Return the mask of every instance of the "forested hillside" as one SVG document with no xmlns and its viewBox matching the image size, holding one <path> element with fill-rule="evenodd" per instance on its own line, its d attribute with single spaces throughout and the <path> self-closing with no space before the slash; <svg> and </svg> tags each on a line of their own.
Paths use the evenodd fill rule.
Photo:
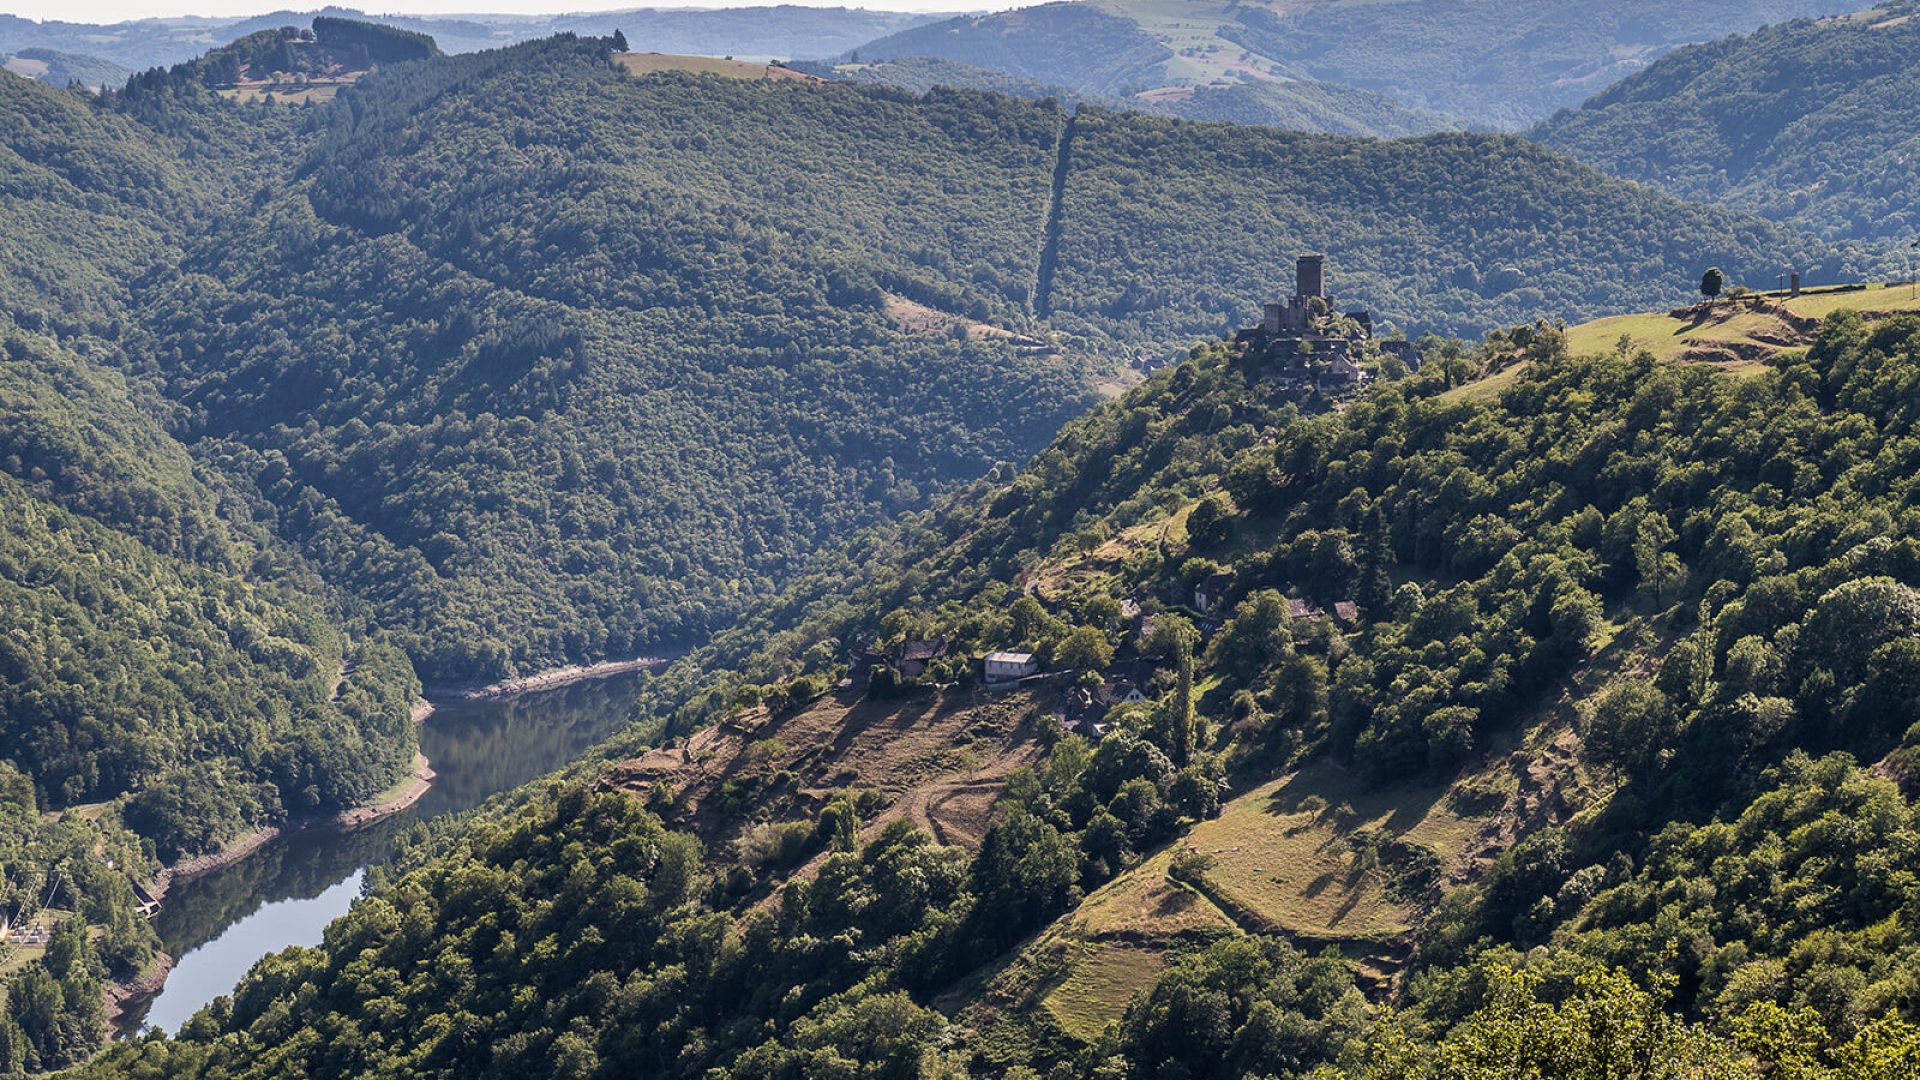
<svg viewBox="0 0 1920 1080">
<path fill-rule="evenodd" d="M 1913 163 L 1920 141 L 1920 31 L 1914 4 L 1894 3 L 1844 18 L 1796 21 L 1678 51 L 1578 107 L 1556 115 L 1532 131 L 1530 136 L 1614 174 L 1659 187 L 1689 199 L 1736 206 L 1828 236 L 1910 240 L 1920 225 L 1914 206 L 1920 193 Z"/>
<path fill-rule="evenodd" d="M 1472 1076 L 1575 1075 L 1638 1054 L 1707 1078 L 1752 1075 L 1762 1064 L 1810 1077 L 1898 1075 L 1920 1058 L 1912 984 L 1913 719 L 1920 619 L 1909 497 L 1919 322 L 1837 316 L 1813 349 L 1748 378 L 1629 354 L 1571 359 L 1553 326 L 1517 327 L 1329 413 L 1310 397 L 1278 405 L 1273 375 L 1219 344 L 1074 425 L 1017 477 L 986 482 L 790 599 L 771 638 L 743 631 L 743 664 L 717 646 L 654 688 L 649 708 L 687 702 L 677 720 L 745 730 L 826 691 L 846 646 L 937 634 L 956 654 L 927 680 L 972 680 L 966 661 L 992 648 L 1029 647 L 1058 667 L 1061 692 L 1125 667 L 1154 670 L 1145 701 L 1113 707 L 1097 740 L 1056 728 L 1042 763 L 1006 778 L 991 829 L 975 844 L 947 846 L 850 793 L 823 804 L 793 841 L 816 857 L 774 894 L 736 867 L 747 847 L 708 848 L 660 823 L 669 795 L 580 778 L 485 820 L 357 906 L 320 948 L 283 953 L 173 1039 L 117 1048 L 92 1075 L 452 1075 L 511 1070 L 573 1074 L 1165 1076 Z M 876 680 L 843 692 L 913 715 L 931 689 Z M 1321 877 L 1268 859 L 1297 836 L 1321 861 Z M 1322 896 L 1372 929 L 1321 928 Z"/>
<path fill-rule="evenodd" d="M 114 336 L 116 317 L 124 313 L 129 281 L 164 253 L 195 206 L 190 187 L 169 156 L 140 126 L 96 108 L 82 95 L 60 92 L 25 79 L 0 76 L 0 151 L 6 195 L 0 209 L 0 302 L 21 326 L 68 335 Z"/>
<path fill-rule="evenodd" d="M 837 147 L 875 187 L 870 202 L 842 201 L 857 181 L 769 151 L 839 128 L 834 100 L 794 99 L 812 129 L 782 133 L 778 109 L 674 157 L 671 131 L 700 117 L 701 96 L 666 86 L 635 132 L 614 120 L 639 85 L 606 63 L 607 44 L 570 41 L 405 73 L 431 42 L 330 23 L 314 38 L 269 31 L 174 69 L 145 72 L 104 101 L 0 77 L 6 190 L 0 299 L 6 307 L 1 479 L 11 635 L 0 648 L 0 738 L 10 775 L 7 814 L 33 826 L 9 835 L 0 872 L 7 925 L 58 926 L 54 945 L 0 943 L 11 1023 L 0 1031 L 0 1072 L 49 1069 L 87 1055 L 100 1043 L 100 983 L 142 975 L 155 942 L 134 911 L 132 884 L 262 827 L 315 818 L 372 801 L 412 764 L 416 673 L 469 680 L 639 651 L 670 630 L 696 636 L 779 575 L 784 560 L 1041 443 L 1089 395 L 1077 362 L 992 340 L 969 345 L 892 326 L 880 284 L 985 318 L 1018 316 L 1047 199 L 1058 113 L 1003 99 L 895 100 L 892 121 L 915 135 Z M 216 94 L 256 69 L 330 71 L 347 62 L 376 65 L 393 80 L 343 114 L 234 104 Z M 981 223 L 937 253 L 962 269 L 921 271 L 920 240 L 881 227 L 919 203 Z M 943 203 L 889 179 L 946 175 L 998 156 L 1007 164 Z M 438 97 L 441 143 L 405 158 L 422 101 Z M 491 172 L 424 168 L 435 153 L 494 155 Z M 717 198 L 707 170 L 733 155 L 752 161 Z M 473 109 L 459 92 L 491 76 L 498 114 Z M 652 148 L 625 176 L 626 138 Z M 967 365 L 970 379 L 933 379 L 949 365 Z"/>
<path fill-rule="evenodd" d="M 63 919 L 42 964 L 18 973 L 4 990 L 9 1022 L 0 1025 L 0 1067 L 45 1069 L 83 1057 L 99 1043 L 101 979 L 138 977 L 153 953 L 152 935 L 135 910 L 130 881 L 151 882 L 158 865 L 209 852 L 251 830 L 360 805 L 393 783 L 412 764 L 414 735 L 408 714 L 419 687 L 403 652 L 373 636 L 349 636 L 333 619 L 316 578 L 274 552 L 216 481 L 210 481 L 123 382 L 38 336 L 0 326 L 0 604 L 8 631 L 0 639 L 0 770 L 6 776 L 6 840 L 0 843 L 0 924 L 21 927 L 46 910 Z M 45 821 L 39 811 L 60 811 L 64 821 Z"/>
<path fill-rule="evenodd" d="M 580 659 L 624 656 L 709 632 L 821 542 L 923 502 L 927 493 L 1033 448 L 1086 400 L 1075 363 L 996 341 L 961 343 L 894 328 L 881 303 L 887 291 L 975 318 L 1022 324 L 1058 130 L 1058 112 L 1009 99 L 943 93 L 926 100 L 661 76 L 636 81 L 606 62 L 604 42 L 555 41 L 379 77 L 325 124 L 299 183 L 204 246 L 194 274 L 158 284 L 142 298 L 167 361 L 153 372 L 190 414 L 188 433 L 261 490 L 325 575 L 374 602 L 383 622 L 402 634 L 429 679 L 490 678 Z"/>
<path fill-rule="evenodd" d="M 942 89 L 919 98 L 881 89 L 625 75 L 606 62 L 603 42 L 560 40 L 377 73 L 313 119 L 295 182 L 191 247 L 189 274 L 144 282 L 139 300 L 153 359 L 131 361 L 187 410 L 182 431 L 248 486 L 327 578 L 372 602 L 430 680 L 490 677 L 698 639 L 791 572 L 797 557 L 1033 448 L 1085 403 L 1085 355 L 1111 355 L 1115 342 L 1164 349 L 1236 326 L 1280 285 L 1281 252 L 1324 246 L 1336 252 L 1337 290 L 1408 329 L 1453 329 L 1560 308 L 1579 315 L 1659 303 L 1713 261 L 1737 275 L 1787 259 L 1832 274 L 1847 256 L 1737 215 L 1694 209 L 1609 180 L 1517 141 L 1477 137 L 1391 143 L 1322 139 L 1088 111 L 1069 127 L 1058 105 Z M 889 295 L 1019 333 L 1065 331 L 1066 354 L 996 336 L 960 343 L 893 323 Z M 1562 230 L 1546 248 L 1547 206 Z"/>
<path fill-rule="evenodd" d="M 955 60 L 1097 95 L 1139 95 L 1155 101 L 1174 88 L 1225 88 L 1280 79 L 1323 82 L 1377 94 L 1451 126 L 1481 130 L 1517 130 L 1638 71 L 1670 49 L 1794 17 L 1853 11 L 1865 0 L 1723 0 L 1679 6 L 1649 2 L 1524 0 L 1520 3 L 1321 0 L 1275 4 L 1244 4 L 1214 0 L 1103 0 L 1097 3 L 1059 2 L 985 15 L 966 15 L 907 29 L 861 46 L 848 57 L 868 62 L 918 57 Z"/>
<path fill-rule="evenodd" d="M 934 57 L 905 57 L 871 62 L 819 62 L 797 65 L 807 71 L 857 82 L 885 84 L 921 92 L 937 87 L 976 89 L 1036 99 L 1052 97 L 1070 106 L 1085 102 L 1106 108 L 1201 120 L 1228 120 L 1238 123 L 1335 134 L 1395 137 L 1428 133 L 1448 126 L 1436 115 L 1405 108 L 1382 95 L 1340 84 L 1310 80 L 1260 80 L 1221 86 L 1188 87 L 1161 94 L 1125 96 L 1078 91 L 1004 70 Z"/>
<path fill-rule="evenodd" d="M 1721 265 L 1733 281 L 1770 280 L 1777 266 L 1801 266 L 1811 282 L 1843 278 L 1867 260 L 1854 249 L 1831 246 L 1738 212 L 1717 212 L 1614 181 L 1515 137 L 1457 134 L 1379 141 L 1167 121 L 1090 109 L 1076 116 L 1069 149 L 1071 164 L 1056 225 L 1061 236 L 1043 299 L 1057 327 L 1164 346 L 1245 324 L 1256 302 L 1290 290 L 1292 252 L 1332 252 L 1330 290 L 1348 307 L 1368 306 L 1412 335 L 1429 330 L 1458 334 L 1551 313 L 1579 315 L 1660 307 L 1687 296 L 1705 266 Z"/>
<path fill-rule="evenodd" d="M 919 1063 L 950 1022 L 926 1009 L 942 991 L 982 1008 L 1047 959 L 1017 948 L 1096 889 L 1124 887 L 1231 794 L 1314 762 L 1443 784 L 1507 730 L 1507 711 L 1574 678 L 1616 621 L 1645 665 L 1740 592 L 1706 592 L 1701 486 L 1726 470 L 1788 555 L 1805 608 L 1840 584 L 1824 541 L 1794 532 L 1819 470 L 1837 466 L 1821 423 L 1868 443 L 1905 421 L 1858 365 L 1898 365 L 1898 340 L 1837 332 L 1812 361 L 1755 382 L 1772 426 L 1726 435 L 1741 445 L 1802 425 L 1758 477 L 1705 435 L 1668 464 L 1596 469 L 1590 457 L 1647 423 L 1695 432 L 1734 383 L 1616 360 L 1563 364 L 1534 318 L 1660 306 L 1717 263 L 1737 280 L 1785 262 L 1837 276 L 1860 254 L 1749 215 L 1680 203 L 1507 136 L 1453 135 L 1386 142 L 1167 119 L 988 93 L 626 72 L 607 39 L 566 37 L 456 57 L 409 33 L 324 21 L 313 35 L 270 29 L 97 98 L 0 76 L 0 585 L 11 635 L 0 640 L 0 812 L 23 824 L 0 848 L 8 918 L 49 911 L 55 939 L 0 956 L 19 1015 L 0 1027 L 0 1071 L 57 1067 L 94 1048 L 99 982 L 139 974 L 155 943 L 133 916 L 131 882 L 252 830 L 364 804 L 406 771 L 420 681 L 456 685 L 691 644 L 750 619 L 648 692 L 648 717 L 676 733 L 727 720 L 729 774 L 680 785 L 730 814 L 712 852 L 654 819 L 699 817 L 622 772 L 600 790 L 498 816 L 403 888 L 408 930 L 398 944 L 371 903 L 331 947 L 389 949 L 373 971 L 292 956 L 177 1043 L 121 1051 L 259 1075 L 581 1068 L 774 1073 L 852 1055 Z M 1104 667 L 1116 647 L 1159 707 L 1123 709 L 1097 750 L 1021 708 L 957 696 L 937 714 L 968 748 L 874 738 L 833 752 L 926 752 L 899 767 L 978 810 L 950 849 L 916 833 L 897 777 L 865 799 L 791 787 L 809 752 L 745 736 L 818 704 L 792 737 L 862 706 L 865 682 L 822 705 L 857 647 L 946 637 L 935 678 L 962 677 L 986 648 L 1027 645 L 1056 666 Z M 1339 299 L 1412 333 L 1526 321 L 1475 355 L 1441 343 L 1422 375 L 1383 362 L 1379 398 L 1327 416 L 1327 400 L 1236 361 L 1217 340 L 1283 289 L 1294 252 L 1327 250 Z M 1274 1023 L 1312 1025 L 1302 1063 L 1366 1036 L 1373 1013 L 1338 965 L 1265 945 L 1181 962 L 1183 978 L 1269 970 Z M 1890 657 L 1780 671 L 1755 769 L 1798 745 L 1871 757 L 1898 741 L 1881 720 L 1816 747 L 1804 727 L 1900 684 Z M 1010 1007 L 1007 1043 L 961 1016 L 952 1059 L 978 1068 L 1077 1061 L 1084 1035 Z M 1365 871 L 1346 889 L 1373 906 L 1373 989 L 1402 975 L 1419 888 L 1386 905 Z M 1195 360 L 1081 421 L 1095 379 L 1199 340 Z M 238 100 L 258 69 L 334 80 L 299 107 Z M 1527 353 L 1537 362 L 1498 402 L 1445 396 L 1468 375 Z M 1368 612 L 1361 629 L 1291 624 L 1284 600 L 1352 597 Z M 1858 521 L 1896 515 L 1893 472 L 1860 480 Z M 1513 839 L 1540 822 L 1483 792 L 1478 806 Z M 1506 909 L 1471 909 L 1459 925 L 1519 942 Z M 1741 773 L 1694 817 L 1735 809 L 1761 782 Z M 921 688 L 898 688 L 867 710 L 907 724 Z M 1477 1004 L 1460 996 L 1415 1014 L 1436 1031 Z M 1710 702 L 1663 686 L 1673 729 Z M 1125 600 L 1167 617 L 1146 637 L 1126 631 Z M 1231 569 L 1234 609 L 1194 595 Z M 408 984 L 471 968 L 459 993 Z M 604 843 L 617 853 L 587 873 L 572 864 Z M 1485 869 L 1448 851 L 1462 883 Z M 1548 477 L 1511 463 L 1570 461 Z"/>
</svg>

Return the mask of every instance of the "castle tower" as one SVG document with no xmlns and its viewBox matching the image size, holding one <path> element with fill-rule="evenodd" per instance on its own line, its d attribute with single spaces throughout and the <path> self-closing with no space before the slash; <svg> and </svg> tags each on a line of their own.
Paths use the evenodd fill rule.
<svg viewBox="0 0 1920 1080">
<path fill-rule="evenodd" d="M 1299 257 L 1296 269 L 1297 295 L 1301 297 L 1321 297 L 1325 295 L 1324 266 L 1326 257 L 1322 254 L 1310 254 Z"/>
<path fill-rule="evenodd" d="M 1264 306 L 1263 331 L 1271 336 L 1280 334 L 1285 327 L 1287 309 L 1285 305 L 1278 302 L 1269 302 Z"/>
</svg>

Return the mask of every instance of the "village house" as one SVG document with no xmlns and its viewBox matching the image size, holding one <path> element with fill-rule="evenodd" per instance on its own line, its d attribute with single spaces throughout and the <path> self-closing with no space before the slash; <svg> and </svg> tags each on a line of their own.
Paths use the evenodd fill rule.
<svg viewBox="0 0 1920 1080">
<path fill-rule="evenodd" d="M 1224 599 L 1233 582 L 1233 574 L 1229 571 L 1221 571 L 1210 575 L 1195 585 L 1193 596 L 1194 609 L 1203 612 L 1207 612 Z"/>
<path fill-rule="evenodd" d="M 1022 652 L 997 651 L 987 654 L 984 663 L 985 678 L 988 683 L 999 683 L 1012 682 L 1037 673 L 1040 665 L 1032 653 Z"/>
<path fill-rule="evenodd" d="M 926 640 L 905 640 L 890 649 L 878 650 L 869 650 L 865 657 L 869 670 L 882 666 L 890 667 L 902 678 L 917 678 L 924 674 L 931 661 L 947 657 L 949 650 L 949 643 L 945 637 Z"/>
<path fill-rule="evenodd" d="M 1296 621 L 1307 621 L 1323 618 L 1326 613 L 1310 600 L 1298 598 L 1289 598 L 1287 602 L 1287 611 L 1290 619 Z"/>
<path fill-rule="evenodd" d="M 1417 372 L 1420 368 L 1423 361 L 1422 355 L 1412 342 L 1401 339 L 1379 341 L 1375 344 L 1383 355 L 1394 357 L 1405 363 L 1409 370 Z"/>
<path fill-rule="evenodd" d="M 1155 669 L 1151 661 L 1140 659 L 1114 666 L 1099 685 L 1091 687 L 1076 685 L 1068 687 L 1063 697 L 1062 708 L 1064 719 L 1069 729 L 1092 738 L 1100 738 L 1107 729 L 1105 720 L 1109 712 L 1122 705 L 1146 701 Z"/>
</svg>

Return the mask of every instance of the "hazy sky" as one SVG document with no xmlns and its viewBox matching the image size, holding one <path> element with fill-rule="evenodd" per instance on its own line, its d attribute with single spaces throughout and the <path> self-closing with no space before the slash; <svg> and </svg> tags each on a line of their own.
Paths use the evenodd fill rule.
<svg viewBox="0 0 1920 1080">
<path fill-rule="evenodd" d="M 900 11 L 954 11 L 1023 6 L 1020 0 L 998 0 L 992 3 L 963 0 L 605 0 L 407 0 L 357 3 L 352 0 L 333 0 L 339 6 L 365 11 L 428 14 L 487 12 L 544 13 L 631 9 L 641 7 L 724 7 L 757 6 L 782 2 L 813 6 L 841 6 Z M 327 0 L 137 0 L 0 0 L 0 12 L 39 20 L 52 19 L 93 23 L 187 14 L 206 15 L 249 15 L 281 10 L 312 10 L 326 5 Z"/>
</svg>

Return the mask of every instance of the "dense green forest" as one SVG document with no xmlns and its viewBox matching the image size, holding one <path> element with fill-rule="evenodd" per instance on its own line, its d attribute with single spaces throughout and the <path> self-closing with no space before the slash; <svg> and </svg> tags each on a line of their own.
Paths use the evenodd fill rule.
<svg viewBox="0 0 1920 1080">
<path fill-rule="evenodd" d="M 1920 687 L 1920 577 L 1910 516 L 1920 321 L 1865 322 L 1840 314 L 1813 349 L 1747 378 L 1628 354 L 1573 359 L 1553 326 L 1520 327 L 1471 350 L 1438 344 L 1436 361 L 1337 412 L 1274 399 L 1272 376 L 1217 344 L 1076 424 L 1017 477 L 993 479 L 875 540 L 884 564 L 796 588 L 772 635 L 743 628 L 649 690 L 650 710 L 684 702 L 677 725 L 738 711 L 749 684 L 819 673 L 839 641 L 940 632 L 966 655 L 1016 643 L 1096 669 L 1118 648 L 1157 657 L 1167 676 L 1150 702 L 1118 709 L 1100 741 L 1059 733 L 1043 763 L 1011 780 L 978 853 L 943 847 L 905 821 L 851 842 L 829 806 L 816 833 L 830 854 L 761 905 L 718 851 L 665 827 L 635 796 L 579 781 L 545 788 L 417 857 L 329 932 L 326 945 L 277 956 L 173 1039 L 116 1048 L 94 1076 L 458 1075 L 519 1069 L 554 1075 L 1486 1076 L 1612 1075 L 1610 1062 L 1653 1059 L 1691 1076 L 1750 1076 L 1759 1061 L 1804 1076 L 1895 1076 L 1920 1060 L 1916 963 L 1912 719 Z M 1308 955 L 1274 937 L 1228 932 L 1188 940 L 1098 1039 L 1070 1039 L 1041 1012 L 1008 1012 L 983 1029 L 952 1001 L 1103 882 L 1223 812 L 1219 787 L 1330 757 L 1385 792 L 1474 766 L 1531 702 L 1578 685 L 1585 697 L 1564 723 L 1595 781 L 1587 807 L 1563 824 L 1534 825 L 1467 879 L 1429 884 L 1419 950 L 1392 1011 L 1361 993 L 1340 954 Z M 1064 590 L 1022 597 L 1019 574 L 1070 565 L 1137 524 L 1183 523 Z M 1336 635 L 1283 600 L 1361 602 L 1357 627 Z M 1220 621 L 1187 606 L 1194 580 L 1232 571 Z M 1158 612 L 1150 640 L 1134 642 L 1117 612 L 1127 596 Z"/>
<path fill-rule="evenodd" d="M 0 1072 L 39 1071 L 84 1058 L 102 1043 L 102 984 L 142 976 L 158 946 L 134 899 L 133 882 L 150 884 L 162 864 L 211 851 L 254 829 L 358 805 L 389 786 L 412 764 L 414 733 L 408 718 L 419 684 L 404 653 L 346 614 L 294 552 L 254 522 L 245 499 L 176 437 L 176 410 L 147 382 L 112 369 L 146 350 L 134 311 L 138 280 L 229 207 L 228 198 L 255 178 L 268 142 L 290 129 L 291 115 L 260 113 L 254 126 L 212 101 L 187 98 L 159 124 L 158 100 L 121 112 L 81 94 L 0 76 L 4 205 L 0 246 L 0 599 L 8 628 L 0 646 L 0 771 L 5 773 L 0 851 L 0 922 L 23 934 L 36 923 L 55 930 L 43 947 L 0 943 L 6 1023 L 0 1025 Z M 194 167 L 208 157 L 223 163 L 219 172 Z"/>
<path fill-rule="evenodd" d="M 189 456 L 129 400 L 118 381 L 17 332 L 6 338 L 0 385 L 7 432 L 0 453 L 9 637 L 0 643 L 0 731 L 12 759 L 56 806 L 134 795 L 123 812 L 165 861 L 211 849 L 240 832 L 294 813 L 345 809 L 386 787 L 412 758 L 411 675 L 404 657 L 374 642 L 349 644 L 309 594 L 318 584 L 292 575 L 256 585 L 241 580 L 251 569 L 253 547 L 226 527 L 219 493 L 201 481 Z M 196 804 L 209 797 L 223 801 L 217 809 Z"/>
<path fill-rule="evenodd" d="M 14 971 L 0 954 L 7 1011 L 0 1029 L 0 1071 L 42 1070 L 84 1058 L 101 1042 L 101 982 L 139 976 L 156 944 L 134 901 L 131 881 L 151 882 L 159 864 L 214 850 L 249 830 L 363 804 L 407 771 L 415 738 L 408 714 L 419 687 L 404 653 L 381 639 L 348 636 L 334 621 L 318 581 L 256 532 L 217 479 L 209 478 L 122 379 L 36 336 L 8 326 L 0 342 L 0 599 L 7 629 L 0 639 L 0 767 L 6 823 L 0 842 L 0 923 L 22 928 L 40 919 L 56 920 L 42 960 Z"/>
<path fill-rule="evenodd" d="M 142 300 L 156 343 L 151 373 L 187 412 L 187 436 L 258 490 L 325 576 L 369 599 L 431 679 L 484 679 L 586 658 L 625 656 L 712 630 L 811 547 L 922 502 L 928 493 L 1034 447 L 1087 400 L 1077 364 L 990 341 L 966 344 L 897 330 L 882 311 L 883 290 L 982 319 L 1022 323 L 1059 121 L 1054 110 L 1001 97 L 817 92 L 715 80 L 628 78 L 605 62 L 605 43 L 560 40 L 385 75 L 318 120 L 302 181 L 206 243 L 194 274 L 157 284 Z"/>
<path fill-rule="evenodd" d="M 1324 83 L 1381 97 L 1450 126 L 1475 130 L 1519 130 L 1634 73 L 1669 49 L 1787 19 L 1853 11 L 1862 0 L 1723 0 L 1679 6 L 1648 2 L 1525 0 L 1517 3 L 1320 0 L 1282 5 L 1222 3 L 1217 0 L 1105 0 L 1095 3 L 1057 2 L 986 15 L 965 15 L 900 31 L 845 54 L 866 61 L 924 57 L 959 61 L 1094 95 L 1122 95 L 1171 86 L 1230 86 L 1279 78 Z"/>
<path fill-rule="evenodd" d="M 1409 333 L 1477 334 L 1483 328 L 1552 314 L 1569 318 L 1667 306 L 1688 296 L 1700 274 L 1679 274 L 1677 266 L 1721 264 L 1735 281 L 1771 280 L 1777 266 L 1799 266 L 1816 282 L 1858 273 L 1868 257 L 1854 248 L 1835 248 L 1738 212 L 1719 213 L 1615 182 L 1516 137 L 1454 134 L 1380 141 L 1170 121 L 1087 108 L 1076 116 L 1059 220 L 1060 239 L 1047 297 L 1056 327 L 1164 347 L 1247 323 L 1255 302 L 1291 291 L 1292 252 L 1330 252 L 1330 290 L 1343 306 L 1366 307 Z"/>
<path fill-rule="evenodd" d="M 1846 18 L 1796 21 L 1680 50 L 1578 107 L 1558 114 L 1533 130 L 1529 136 L 1615 174 L 1659 187 L 1689 199 L 1735 206 L 1829 236 L 1911 241 L 1920 225 L 1913 158 L 1920 141 L 1911 119 L 1920 105 L 1920 30 L 1912 3 L 1892 3 Z"/>
</svg>

